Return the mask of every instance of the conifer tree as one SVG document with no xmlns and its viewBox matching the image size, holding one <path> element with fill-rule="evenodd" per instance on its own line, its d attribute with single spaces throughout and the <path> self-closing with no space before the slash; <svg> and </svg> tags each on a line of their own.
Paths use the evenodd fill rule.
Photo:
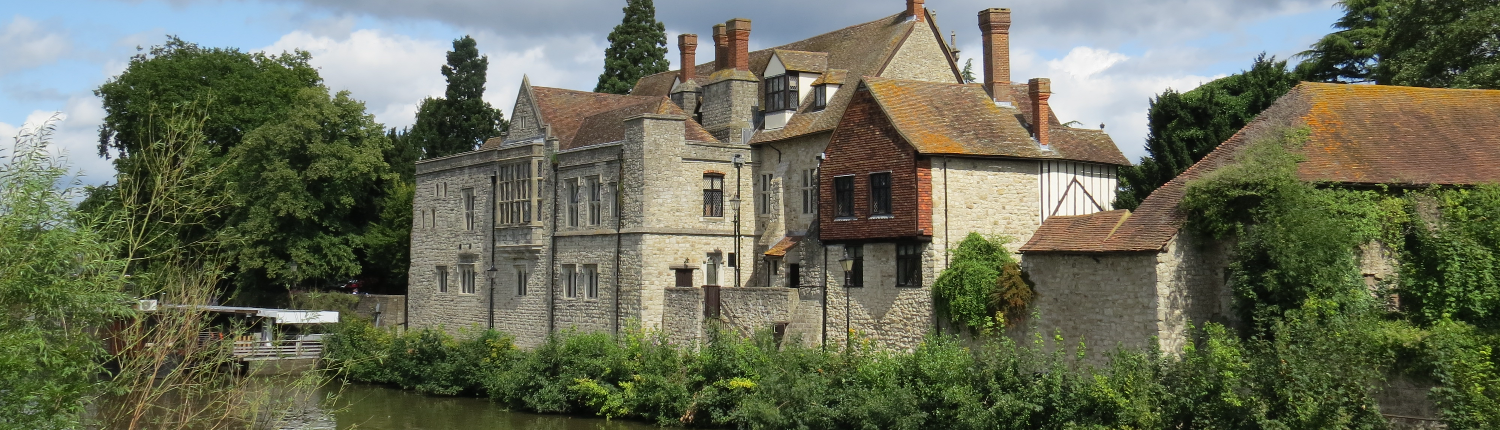
<svg viewBox="0 0 1500 430">
<path fill-rule="evenodd" d="M 1230 137 L 1297 84 L 1294 74 L 1288 71 L 1286 62 L 1261 54 L 1249 70 L 1210 82 L 1190 91 L 1181 93 L 1168 89 L 1151 101 L 1148 116 L 1147 154 L 1135 165 L 1120 170 L 1120 192 L 1115 203 L 1117 209 L 1134 209 L 1154 191 L 1187 169 Z"/>
<path fill-rule="evenodd" d="M 476 42 L 468 35 L 453 41 L 453 50 L 447 53 L 447 63 L 440 69 L 448 81 L 444 97 L 424 99 L 420 105 L 416 120 L 408 136 L 412 144 L 422 149 L 425 158 L 439 157 L 474 150 L 486 139 L 497 136 L 507 128 L 502 112 L 483 100 L 488 62 L 487 57 L 479 55 Z"/>
<path fill-rule="evenodd" d="M 615 27 L 608 37 L 610 44 L 605 53 L 605 65 L 594 91 L 604 93 L 627 94 L 641 77 L 668 71 L 671 65 L 666 58 L 667 44 L 664 25 L 655 19 L 655 10 L 652 0 L 629 0 L 623 10 L 624 16 L 621 24 Z"/>
<path fill-rule="evenodd" d="M 964 83 L 974 83 L 978 81 L 974 73 L 973 68 L 973 59 L 971 58 L 966 61 L 961 74 Z"/>
</svg>

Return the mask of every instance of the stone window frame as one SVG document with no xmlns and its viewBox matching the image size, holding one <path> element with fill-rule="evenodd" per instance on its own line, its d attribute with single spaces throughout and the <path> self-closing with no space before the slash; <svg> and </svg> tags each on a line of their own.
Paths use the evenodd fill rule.
<svg viewBox="0 0 1500 430">
<path fill-rule="evenodd" d="M 435 275 L 439 293 L 448 293 L 448 267 L 444 265 L 435 266 Z"/>
<path fill-rule="evenodd" d="M 515 265 L 516 273 L 516 296 L 526 296 L 528 293 L 528 278 L 529 276 L 524 265 Z"/>
<path fill-rule="evenodd" d="M 896 243 L 896 287 L 919 288 L 923 286 L 922 265 L 922 243 Z"/>
<path fill-rule="evenodd" d="M 532 216 L 534 182 L 536 178 L 533 173 L 531 160 L 524 160 L 517 163 L 503 165 L 499 168 L 498 193 L 499 206 L 497 210 L 500 224 L 528 224 L 533 221 Z"/>
<path fill-rule="evenodd" d="M 841 175 L 833 178 L 834 186 L 834 218 L 836 221 L 857 219 L 857 215 L 855 209 L 855 188 L 854 180 L 856 175 Z"/>
<path fill-rule="evenodd" d="M 471 295 L 477 293 L 477 272 L 473 263 L 458 264 L 461 287 L 461 294 L 467 294 Z"/>
<path fill-rule="evenodd" d="M 872 219 L 881 218 L 893 218 L 892 183 L 892 171 L 882 171 L 880 172 L 873 172 L 868 175 L 869 187 L 869 213 Z"/>
<path fill-rule="evenodd" d="M 589 225 L 597 226 L 602 224 L 602 195 L 603 184 L 600 175 L 593 175 L 584 179 L 587 186 L 588 199 Z"/>
<path fill-rule="evenodd" d="M 475 226 L 475 216 L 476 196 L 472 187 L 461 188 L 461 202 L 465 216 L 465 230 L 474 230 Z"/>
<path fill-rule="evenodd" d="M 703 217 L 720 218 L 724 217 L 724 174 L 715 172 L 703 173 Z"/>
<path fill-rule="evenodd" d="M 578 272 L 577 265 L 571 264 L 564 264 L 562 267 L 562 273 L 564 280 L 564 296 L 567 298 L 578 298 Z"/>
<path fill-rule="evenodd" d="M 565 190 L 566 194 L 565 199 L 567 206 L 567 227 L 578 227 L 580 224 L 580 202 L 581 198 L 580 193 L 580 178 L 574 177 L 566 180 Z"/>
<path fill-rule="evenodd" d="M 771 204 L 772 202 L 772 185 L 774 181 L 774 174 L 768 173 L 757 175 L 757 203 L 759 214 L 767 215 L 772 212 Z"/>
<path fill-rule="evenodd" d="M 816 213 L 818 204 L 817 185 L 817 167 L 810 169 L 805 169 L 801 171 L 802 181 L 801 185 L 802 201 L 802 214 L 811 214 Z"/>
<path fill-rule="evenodd" d="M 582 274 L 584 291 L 583 295 L 586 300 L 598 299 L 599 295 L 599 272 L 597 264 L 586 264 L 582 266 Z"/>
</svg>

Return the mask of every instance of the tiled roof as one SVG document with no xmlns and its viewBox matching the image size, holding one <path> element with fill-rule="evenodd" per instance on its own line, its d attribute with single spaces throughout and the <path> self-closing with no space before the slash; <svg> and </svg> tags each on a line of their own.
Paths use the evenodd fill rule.
<svg viewBox="0 0 1500 430">
<path fill-rule="evenodd" d="M 1438 89 L 1386 86 L 1303 83 L 1289 92 L 1240 131 L 1178 177 L 1153 192 L 1113 234 L 1104 236 L 1084 231 L 1070 232 L 1066 225 L 1072 217 L 1050 217 L 1021 252 L 1120 252 L 1161 250 L 1181 228 L 1186 216 L 1177 208 L 1186 191 L 1188 182 L 1228 164 L 1250 143 L 1275 134 L 1288 127 L 1307 127 L 1311 134 L 1300 150 L 1305 159 L 1298 167 L 1298 174 L 1305 181 L 1359 184 L 1387 184 L 1407 186 L 1479 184 L 1500 182 L 1500 91 Z"/>
<path fill-rule="evenodd" d="M 938 154 L 998 156 L 1029 158 L 1064 159 L 1122 165 L 1129 164 L 1106 134 L 1093 130 L 1071 129 L 1057 124 L 1050 133 L 1053 144 L 1047 149 L 1042 149 L 1022 123 L 1024 115 L 1017 109 L 997 106 L 980 84 L 962 84 L 870 77 L 866 77 L 863 82 L 897 130 L 922 154 Z"/>
<path fill-rule="evenodd" d="M 779 241 L 764 253 L 765 256 L 784 257 L 787 251 L 797 244 L 801 240 L 803 236 L 785 236 Z"/>
<path fill-rule="evenodd" d="M 1052 216 L 1032 235 L 1032 239 L 1022 248 L 1022 252 L 1048 252 L 1069 251 L 1078 252 L 1083 249 L 1088 249 L 1108 240 L 1131 216 L 1131 211 L 1121 209 L 1078 216 Z"/>
<path fill-rule="evenodd" d="M 762 76 L 773 50 L 798 51 L 827 54 L 827 68 L 847 70 L 848 76 L 878 75 L 898 46 L 912 33 L 918 22 L 909 20 L 904 12 L 784 45 L 750 52 L 750 70 L 758 76 Z M 853 92 L 840 89 L 829 101 L 823 110 L 809 112 L 812 103 L 805 103 L 783 129 L 758 131 L 750 143 L 767 142 L 832 130 L 840 119 Z M 679 76 L 677 70 L 642 77 L 631 92 L 635 95 L 666 96 Z M 695 82 L 701 85 L 708 83 L 707 77 L 714 72 L 714 63 L 711 61 L 697 65 Z"/>
<path fill-rule="evenodd" d="M 1049 146 L 1066 159 L 1117 165 L 1130 165 L 1129 160 L 1122 154 L 1109 135 L 1100 130 L 1089 128 L 1075 128 L 1062 126 L 1059 118 L 1049 105 Z M 1027 84 L 1012 84 L 1010 88 L 1010 98 L 1017 111 L 1017 119 L 1025 124 L 1032 124 L 1032 112 Z"/>
<path fill-rule="evenodd" d="M 811 85 L 835 84 L 840 85 L 844 84 L 847 79 L 848 74 L 848 70 L 840 69 L 829 69 L 818 78 Z"/>
<path fill-rule="evenodd" d="M 558 139 L 560 149 L 569 149 L 588 145 L 623 140 L 624 130 L 623 120 L 627 117 L 645 113 L 660 113 L 684 115 L 681 109 L 664 97 L 620 95 L 531 86 L 531 90 L 540 112 L 542 122 L 550 126 L 553 136 Z M 706 141 L 716 141 L 694 121 L 688 120 L 684 136 L 689 140 Z M 489 139 L 481 149 L 489 149 L 499 145 L 501 139 Z"/>
<path fill-rule="evenodd" d="M 784 68 L 790 71 L 808 72 L 821 73 L 828 69 L 828 61 L 829 55 L 824 52 L 813 52 L 773 49 L 775 56 L 780 59 Z"/>
<path fill-rule="evenodd" d="M 649 100 L 639 103 L 607 110 L 593 114 L 584 119 L 573 138 L 559 141 L 559 149 L 564 150 L 623 140 L 625 136 L 625 119 L 642 114 L 656 114 L 686 116 L 682 109 L 665 97 L 641 97 Z M 718 142 L 695 121 L 685 120 L 684 140 L 708 142 Z"/>
</svg>

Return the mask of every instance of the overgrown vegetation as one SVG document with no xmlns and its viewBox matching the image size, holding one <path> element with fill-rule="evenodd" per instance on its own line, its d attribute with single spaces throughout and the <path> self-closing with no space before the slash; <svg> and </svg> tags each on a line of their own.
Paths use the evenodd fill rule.
<svg viewBox="0 0 1500 430">
<path fill-rule="evenodd" d="M 1021 320 L 1035 295 L 1032 283 L 1005 247 L 1006 238 L 987 238 L 971 232 L 953 252 L 951 266 L 942 272 L 933 286 L 934 300 L 938 315 L 949 319 L 958 326 L 978 331 L 988 331 L 1002 328 Z"/>
<path fill-rule="evenodd" d="M 1287 337 L 1312 336 L 1305 344 L 1284 351 L 1314 358 L 1338 353 L 1327 349 L 1338 345 L 1359 345 L 1359 361 L 1332 360 L 1373 372 L 1403 375 L 1442 383 L 1432 394 L 1450 428 L 1488 428 L 1500 422 L 1500 410 L 1493 407 L 1500 398 L 1500 363 L 1491 352 L 1500 339 L 1496 334 L 1500 290 L 1494 258 L 1500 244 L 1495 214 L 1500 214 L 1500 185 L 1482 185 L 1471 188 L 1436 188 L 1412 190 L 1352 188 L 1303 182 L 1297 177 L 1298 148 L 1306 138 L 1306 130 L 1291 130 L 1253 143 L 1239 153 L 1233 163 L 1190 183 L 1181 207 L 1190 214 L 1190 227 L 1197 233 L 1235 243 L 1230 271 L 1237 306 L 1247 326 L 1241 336 L 1252 341 L 1281 342 Z M 1400 264 L 1395 278 L 1371 283 L 1362 277 L 1361 260 L 1387 259 Z M 1337 317 L 1340 325 L 1324 322 L 1289 331 L 1284 327 Z M 1394 293 L 1400 304 L 1388 302 Z"/>
</svg>

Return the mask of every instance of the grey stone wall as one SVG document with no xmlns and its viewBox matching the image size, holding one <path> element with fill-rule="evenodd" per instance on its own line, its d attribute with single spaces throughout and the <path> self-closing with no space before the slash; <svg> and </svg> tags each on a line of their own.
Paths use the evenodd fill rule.
<svg viewBox="0 0 1500 430">
<path fill-rule="evenodd" d="M 368 319 L 377 327 L 385 328 L 390 327 L 402 327 L 406 322 L 405 300 L 406 296 L 402 295 L 380 295 L 366 294 L 360 296 L 354 311 L 358 316 Z"/>
<path fill-rule="evenodd" d="M 759 103 L 759 78 L 750 72 L 730 69 L 717 72 L 710 76 L 711 82 L 703 86 L 702 126 L 718 140 L 728 142 L 739 142 L 741 130 L 751 129 L 753 125 L 754 109 Z"/>
<path fill-rule="evenodd" d="M 408 293 L 410 297 L 409 322 L 412 328 L 443 327 L 451 331 L 466 328 L 487 325 L 487 302 L 485 297 L 483 271 L 487 268 L 489 259 L 487 242 L 490 238 L 492 205 L 490 179 L 493 174 L 499 150 L 470 152 L 422 162 L 417 165 L 417 180 L 413 203 L 414 215 Z M 475 294 L 463 293 L 458 269 L 461 261 L 472 261 L 478 274 Z M 472 189 L 474 197 L 474 224 L 472 230 L 467 224 L 462 189 Z M 449 289 L 445 292 L 439 292 L 436 266 L 448 266 Z"/>
<path fill-rule="evenodd" d="M 934 34 L 931 21 L 924 21 L 915 27 L 913 31 L 895 54 L 884 70 L 880 72 L 880 77 L 959 83 L 944 51 L 944 44 Z"/>
</svg>

